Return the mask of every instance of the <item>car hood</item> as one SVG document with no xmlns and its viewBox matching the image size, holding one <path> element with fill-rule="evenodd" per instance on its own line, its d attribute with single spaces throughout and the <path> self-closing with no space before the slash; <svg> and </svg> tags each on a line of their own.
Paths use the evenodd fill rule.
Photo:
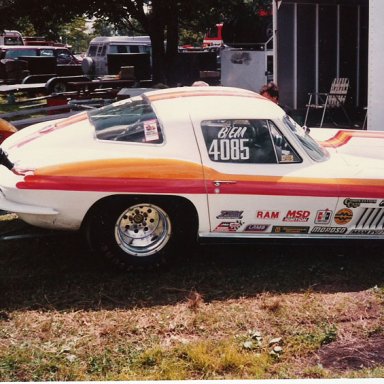
<svg viewBox="0 0 384 384">
<path fill-rule="evenodd" d="M 318 140 L 323 147 L 327 149 L 330 154 L 330 161 L 327 167 L 332 168 L 335 164 L 339 164 L 343 163 L 349 174 L 359 178 L 384 178 L 384 132 L 380 131 L 341 130 L 318 128 L 311 128 L 310 135 Z"/>
<path fill-rule="evenodd" d="M 329 150 L 333 149 L 335 153 L 374 159 L 384 159 L 384 131 L 372 131 L 350 130 L 341 130 L 317 128 L 311 128 L 310 132 L 312 137 L 319 141 L 321 145 Z"/>
</svg>

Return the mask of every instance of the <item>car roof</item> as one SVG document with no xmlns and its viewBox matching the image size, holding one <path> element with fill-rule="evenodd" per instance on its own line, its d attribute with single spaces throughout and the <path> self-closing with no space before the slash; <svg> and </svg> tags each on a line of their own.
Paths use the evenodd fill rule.
<svg viewBox="0 0 384 384">
<path fill-rule="evenodd" d="M 68 50 L 68 48 L 67 47 L 51 46 L 41 45 L 43 46 L 33 45 L 0 45 L 0 49 L 5 50 L 22 50 L 22 49 L 26 50 L 37 49 L 52 49 L 56 50 L 59 49 L 63 49 Z"/>
<path fill-rule="evenodd" d="M 107 42 L 114 43 L 120 43 L 125 44 L 129 43 L 138 44 L 150 44 L 151 42 L 150 37 L 148 36 L 108 36 L 110 37 L 99 36 L 91 40 L 90 44 L 95 43 Z"/>
<path fill-rule="evenodd" d="M 247 89 L 232 87 L 213 86 L 211 87 L 207 86 L 203 87 L 194 87 L 180 87 L 168 88 L 156 90 L 152 90 L 144 93 L 151 101 L 163 99 L 169 99 L 179 97 L 211 96 L 237 96 L 250 97 L 263 98 L 262 96 L 255 92 L 247 90 Z"/>
<path fill-rule="evenodd" d="M 232 87 L 214 86 L 196 87 L 198 86 L 191 86 L 189 87 L 180 87 L 170 88 L 146 92 L 145 95 L 151 102 L 161 100 L 188 97 L 215 96 L 226 96 L 249 97 L 262 99 L 266 99 L 257 93 L 245 89 Z"/>
<path fill-rule="evenodd" d="M 231 116 L 234 118 L 247 115 L 251 118 L 251 116 L 258 116 L 261 118 L 277 118 L 282 117 L 285 113 L 278 105 L 255 92 L 241 88 L 217 86 L 210 86 L 202 87 L 193 86 L 189 87 L 178 87 L 145 92 L 144 97 L 152 104 L 156 105 L 156 110 L 165 116 L 169 114 L 173 115 L 178 111 L 184 111 L 191 114 L 196 117 Z"/>
</svg>

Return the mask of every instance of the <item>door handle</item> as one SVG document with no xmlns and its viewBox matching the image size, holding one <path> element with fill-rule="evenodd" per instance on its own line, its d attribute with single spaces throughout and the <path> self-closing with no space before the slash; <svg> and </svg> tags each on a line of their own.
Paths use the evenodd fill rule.
<svg viewBox="0 0 384 384">
<path fill-rule="evenodd" d="M 230 180 L 215 180 L 217 181 L 213 181 L 213 184 L 217 187 L 221 186 L 223 184 L 236 184 L 237 182 L 238 181 Z"/>
</svg>

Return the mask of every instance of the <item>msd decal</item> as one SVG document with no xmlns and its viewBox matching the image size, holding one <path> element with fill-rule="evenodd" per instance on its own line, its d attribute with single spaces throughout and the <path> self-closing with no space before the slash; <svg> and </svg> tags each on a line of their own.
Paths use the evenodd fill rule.
<svg viewBox="0 0 384 384">
<path fill-rule="evenodd" d="M 307 222 L 310 216 L 310 211 L 296 210 L 289 210 L 286 215 L 283 219 L 283 221 L 288 222 Z"/>
<path fill-rule="evenodd" d="M 259 219 L 273 219 L 271 220 L 277 219 L 279 218 L 280 212 L 278 211 L 257 211 L 256 214 L 256 218 Z"/>
</svg>

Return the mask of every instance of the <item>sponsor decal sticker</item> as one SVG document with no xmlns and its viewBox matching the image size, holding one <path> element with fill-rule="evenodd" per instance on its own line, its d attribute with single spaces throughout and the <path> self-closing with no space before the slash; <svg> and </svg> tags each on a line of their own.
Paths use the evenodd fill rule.
<svg viewBox="0 0 384 384">
<path fill-rule="evenodd" d="M 230 210 L 223 210 L 225 211 L 221 211 L 221 213 L 217 216 L 215 217 L 218 219 L 242 219 L 243 217 L 242 215 L 244 211 Z"/>
<path fill-rule="evenodd" d="M 305 226 L 273 226 L 272 231 L 272 233 L 276 233 L 295 234 L 299 234 L 308 233 L 309 231 L 309 227 Z"/>
<path fill-rule="evenodd" d="M 271 225 L 261 224 L 250 224 L 245 227 L 244 232 L 263 232 L 267 230 L 270 226 Z"/>
<path fill-rule="evenodd" d="M 143 125 L 144 127 L 145 141 L 148 142 L 152 141 L 159 140 L 159 134 L 157 126 L 157 121 L 156 119 L 152 119 L 150 120 L 144 121 Z"/>
<path fill-rule="evenodd" d="M 324 209 L 326 210 L 318 210 L 316 214 L 315 220 L 315 224 L 329 224 L 332 216 L 332 211 L 328 209 Z"/>
<path fill-rule="evenodd" d="M 216 227 L 214 231 L 217 232 L 237 232 L 240 227 L 241 227 L 242 223 L 240 222 L 222 222 Z"/>
<path fill-rule="evenodd" d="M 277 219 L 279 218 L 280 212 L 278 211 L 267 211 L 261 210 L 256 212 L 256 218 L 259 219 L 273 219 L 271 220 Z"/>
<path fill-rule="evenodd" d="M 342 234 L 346 233 L 347 229 L 346 227 L 329 227 L 315 226 L 311 231 L 311 233 L 318 234 Z"/>
<path fill-rule="evenodd" d="M 291 154 L 282 154 L 281 157 L 281 161 L 284 162 L 294 162 L 294 156 Z"/>
<path fill-rule="evenodd" d="M 335 214 L 334 219 L 335 223 L 339 225 L 344 225 L 348 223 L 352 220 L 353 216 L 353 213 L 351 209 L 347 208 L 342 208 L 344 209 L 341 209 Z"/>
<path fill-rule="evenodd" d="M 367 235 L 384 235 L 384 229 L 375 229 L 377 230 L 371 229 L 353 229 L 350 233 L 350 234 Z"/>
<path fill-rule="evenodd" d="M 346 198 L 343 203 L 347 208 L 356 208 L 360 206 L 362 204 L 376 204 L 377 202 L 377 200 L 369 199 L 356 199 Z"/>
<path fill-rule="evenodd" d="M 307 222 L 309 218 L 310 214 L 310 211 L 296 210 L 289 210 L 286 215 L 283 219 L 283 221 L 290 222 Z"/>
</svg>

